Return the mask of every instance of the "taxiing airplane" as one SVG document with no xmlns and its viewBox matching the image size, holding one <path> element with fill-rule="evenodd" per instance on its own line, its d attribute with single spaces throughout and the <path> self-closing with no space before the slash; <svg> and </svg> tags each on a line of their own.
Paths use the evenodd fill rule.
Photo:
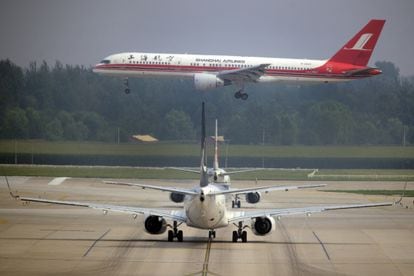
<svg viewBox="0 0 414 276">
<path fill-rule="evenodd" d="M 262 168 L 245 169 L 233 171 L 227 171 L 219 167 L 218 146 L 219 137 L 218 134 L 218 122 L 216 118 L 215 125 L 215 137 L 214 135 L 215 146 L 213 163 L 213 167 L 207 169 L 207 174 L 209 178 L 213 180 L 215 184 L 227 185 L 230 189 L 231 182 L 230 175 L 233 174 L 263 170 Z M 245 194 L 245 199 L 247 203 L 254 204 L 258 203 L 261 198 L 261 192 L 244 192 L 246 193 L 234 194 L 233 193 L 232 208 L 241 208 L 240 196 Z M 171 192 L 170 199 L 176 203 L 180 203 L 184 201 L 184 196 L 172 193 Z M 199 170 L 189 169 L 190 168 L 168 167 L 171 169 L 193 173 L 199 174 L 201 172 Z"/>
<path fill-rule="evenodd" d="M 200 179 L 199 185 L 191 189 L 158 186 L 135 183 L 117 182 L 108 182 L 111 184 L 133 186 L 184 195 L 184 207 L 180 210 L 172 210 L 157 208 L 148 208 L 133 206 L 112 205 L 108 204 L 58 200 L 24 197 L 13 194 L 6 177 L 7 183 L 11 196 L 25 202 L 35 202 L 74 206 L 85 207 L 102 210 L 105 214 L 109 211 L 120 212 L 130 214 L 135 218 L 139 215 L 144 215 L 144 229 L 151 234 L 161 234 L 166 232 L 168 227 L 173 228 L 168 233 L 168 241 L 173 241 L 176 237 L 177 241 L 183 241 L 183 231 L 177 228 L 184 223 L 188 226 L 209 231 L 209 238 L 213 238 L 217 235 L 214 230 L 232 225 L 236 226 L 237 230 L 232 232 L 232 241 L 237 242 L 240 238 L 243 242 L 247 242 L 247 233 L 244 229 L 249 227 L 255 235 L 264 236 L 275 230 L 276 223 L 275 218 L 279 219 L 284 216 L 316 213 L 333 210 L 385 206 L 393 205 L 393 202 L 361 204 L 351 204 L 327 206 L 317 206 L 294 208 L 255 209 L 247 211 L 241 210 L 235 211 L 226 209 L 226 196 L 243 193 L 254 192 L 265 192 L 278 190 L 285 191 L 296 189 L 326 186 L 322 184 L 295 186 L 279 186 L 257 187 L 238 189 L 231 189 L 226 185 L 211 183 L 207 174 L 204 103 L 203 102 L 202 113 L 202 125 Z M 172 221 L 173 225 L 167 224 L 167 220 Z"/>
<path fill-rule="evenodd" d="M 246 100 L 249 95 L 243 91 L 245 84 L 263 82 L 281 82 L 299 84 L 342 82 L 369 77 L 382 73 L 380 69 L 367 66 L 383 27 L 385 20 L 373 19 L 365 26 L 334 55 L 329 59 L 322 60 L 306 59 L 294 59 L 213 55 L 202 55 L 130 52 L 115 54 L 108 56 L 95 66 L 93 71 L 99 74 L 125 78 L 125 92 L 130 93 L 128 77 L 168 77 L 193 78 L 196 90 L 206 90 L 229 85 L 235 85 L 240 88 L 235 94 L 236 98 Z"/>
</svg>

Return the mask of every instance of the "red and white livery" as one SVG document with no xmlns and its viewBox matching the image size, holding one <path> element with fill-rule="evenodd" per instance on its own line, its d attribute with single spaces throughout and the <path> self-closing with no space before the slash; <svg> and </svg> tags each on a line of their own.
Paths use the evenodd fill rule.
<svg viewBox="0 0 414 276">
<path fill-rule="evenodd" d="M 281 82 L 301 84 L 340 82 L 369 77 L 382 73 L 380 69 L 367 66 L 383 27 L 386 20 L 373 19 L 365 26 L 334 55 L 328 60 L 295 59 L 256 57 L 234 56 L 201 55 L 133 52 L 114 54 L 107 57 L 94 67 L 93 71 L 103 75 L 125 77 L 126 93 L 130 92 L 128 81 L 128 77 L 168 77 L 193 78 L 196 90 L 206 90 L 229 85 L 235 85 L 241 88 L 235 95 L 236 98 L 247 99 L 248 95 L 243 90 L 245 83 L 270 82 Z"/>
</svg>

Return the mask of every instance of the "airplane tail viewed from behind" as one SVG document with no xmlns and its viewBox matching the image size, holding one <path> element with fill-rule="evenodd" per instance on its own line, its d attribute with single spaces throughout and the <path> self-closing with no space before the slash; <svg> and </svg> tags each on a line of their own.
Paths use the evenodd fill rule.
<svg viewBox="0 0 414 276">
<path fill-rule="evenodd" d="M 201 123 L 202 127 L 201 132 L 202 130 L 201 137 L 201 154 L 200 175 L 200 187 L 204 187 L 208 185 L 209 183 L 207 171 L 207 167 L 206 162 L 207 164 L 206 141 L 206 133 L 205 112 L 205 104 L 203 101 L 202 106 L 202 114 Z"/>
<path fill-rule="evenodd" d="M 330 62 L 341 63 L 345 63 L 360 66 L 367 66 L 370 58 L 373 52 L 383 27 L 385 23 L 385 20 L 381 20 L 373 19 L 364 27 L 350 40 L 328 61 Z"/>
</svg>

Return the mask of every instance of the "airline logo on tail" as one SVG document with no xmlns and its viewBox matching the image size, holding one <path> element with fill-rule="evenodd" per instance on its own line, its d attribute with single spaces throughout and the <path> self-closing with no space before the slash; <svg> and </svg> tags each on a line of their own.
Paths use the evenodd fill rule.
<svg viewBox="0 0 414 276">
<path fill-rule="evenodd" d="M 354 45 L 352 48 L 346 48 L 346 47 L 343 49 L 350 50 L 367 50 L 369 51 L 373 49 L 364 49 L 364 47 L 367 43 L 369 40 L 373 35 L 372 33 L 364 33 L 366 34 L 362 34 L 359 39 Z"/>
</svg>

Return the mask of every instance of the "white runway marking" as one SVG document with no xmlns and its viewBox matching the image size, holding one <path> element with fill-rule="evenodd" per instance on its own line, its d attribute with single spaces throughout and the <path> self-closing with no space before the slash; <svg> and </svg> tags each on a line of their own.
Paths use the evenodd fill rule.
<svg viewBox="0 0 414 276">
<path fill-rule="evenodd" d="M 55 178 L 47 184 L 50 185 L 58 185 L 62 184 L 65 180 L 71 178 L 69 177 L 59 177 Z"/>
</svg>

